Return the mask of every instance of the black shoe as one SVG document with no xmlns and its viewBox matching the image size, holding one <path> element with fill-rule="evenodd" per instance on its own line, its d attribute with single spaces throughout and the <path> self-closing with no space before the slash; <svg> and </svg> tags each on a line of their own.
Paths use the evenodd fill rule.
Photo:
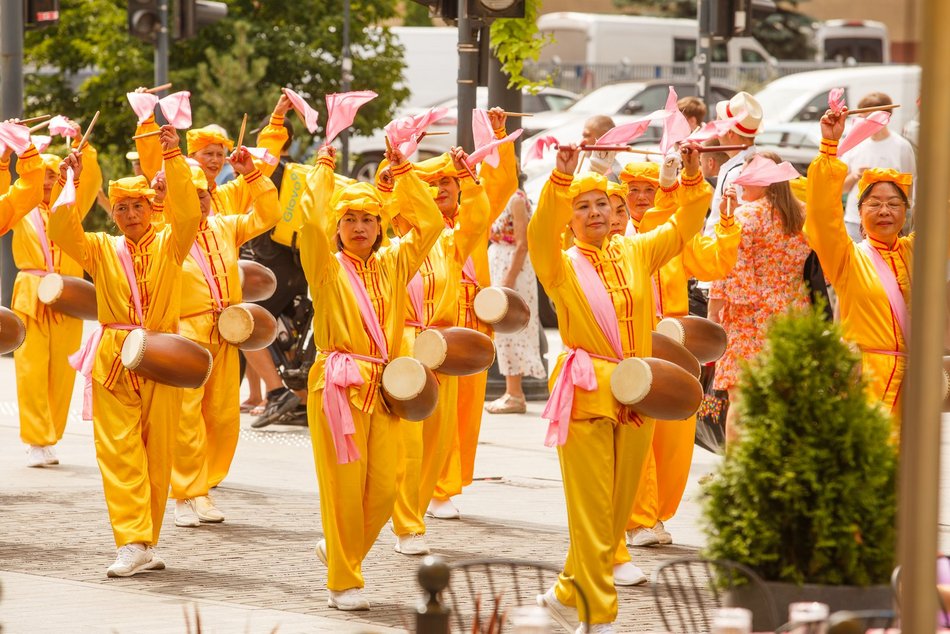
<svg viewBox="0 0 950 634">
<path fill-rule="evenodd" d="M 300 400 L 295 393 L 289 390 L 286 390 L 275 398 L 268 398 L 268 402 L 263 413 L 250 424 L 252 428 L 259 429 L 274 423 L 285 413 L 292 411 L 300 405 Z"/>
<path fill-rule="evenodd" d="M 294 410 L 281 416 L 275 423 L 277 424 L 295 426 L 308 427 L 307 405 L 301 404 Z"/>
</svg>

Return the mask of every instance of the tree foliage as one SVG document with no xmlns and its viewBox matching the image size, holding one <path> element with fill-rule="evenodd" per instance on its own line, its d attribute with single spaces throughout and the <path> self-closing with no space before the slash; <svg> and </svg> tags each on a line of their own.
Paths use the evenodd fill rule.
<svg viewBox="0 0 950 634">
<path fill-rule="evenodd" d="M 541 0 L 526 0 L 525 18 L 507 18 L 495 19 L 490 28 L 490 45 L 501 65 L 501 69 L 509 78 L 508 87 L 519 89 L 525 88 L 537 90 L 551 83 L 551 77 L 538 81 L 532 81 L 523 75 L 523 68 L 526 60 L 537 61 L 543 48 L 551 39 L 535 37 L 538 32 L 537 21 L 541 6 Z"/>
<path fill-rule="evenodd" d="M 770 327 L 764 352 L 745 367 L 740 378 L 738 408 L 742 426 L 742 440 L 730 447 L 717 475 L 708 486 L 704 512 L 708 526 L 708 555 L 746 563 L 769 581 L 862 586 L 887 583 L 895 562 L 896 480 L 896 451 L 888 442 L 891 429 L 890 418 L 878 404 L 866 401 L 865 382 L 855 377 L 858 358 L 842 340 L 840 328 L 825 321 L 820 309 L 778 317 Z"/>
</svg>

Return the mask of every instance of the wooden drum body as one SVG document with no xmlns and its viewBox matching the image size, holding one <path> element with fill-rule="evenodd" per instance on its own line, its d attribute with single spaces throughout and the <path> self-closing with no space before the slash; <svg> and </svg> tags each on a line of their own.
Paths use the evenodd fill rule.
<svg viewBox="0 0 950 634">
<path fill-rule="evenodd" d="M 0 306 L 0 354 L 6 354 L 14 351 L 20 347 L 25 340 L 26 332 L 25 324 L 13 311 L 4 307 Z"/>
<path fill-rule="evenodd" d="M 393 414 L 407 421 L 421 421 L 430 416 L 435 411 L 438 401 L 438 383 L 433 372 L 413 357 L 399 357 L 389 362 L 383 372 L 381 381 L 383 398 Z"/>
<path fill-rule="evenodd" d="M 669 337 L 656 331 L 652 331 L 652 357 L 665 360 L 678 365 L 690 374 L 698 378 L 701 372 L 701 366 L 699 360 L 686 348 Z"/>
<path fill-rule="evenodd" d="M 488 369 L 494 360 L 495 350 L 491 338 L 476 330 L 458 327 L 430 328 L 422 331 L 416 338 L 412 356 L 430 369 L 451 376 L 465 376 L 477 374 Z"/>
<path fill-rule="evenodd" d="M 702 317 L 689 315 L 687 316 L 663 318 L 658 324 L 656 330 L 682 345 L 702 363 L 717 362 L 724 355 L 728 341 L 726 331 L 718 324 Z"/>
<path fill-rule="evenodd" d="M 675 364 L 665 360 L 651 357 L 641 358 L 635 357 L 622 360 L 614 370 L 611 376 L 611 389 L 614 396 L 619 402 L 641 416 L 664 420 L 682 420 L 694 415 L 701 405 L 703 397 L 703 389 L 696 377 L 690 375 L 687 371 Z"/>
<path fill-rule="evenodd" d="M 230 306 L 222 311 L 218 318 L 218 330 L 222 337 L 229 343 L 247 351 L 259 350 L 268 346 L 276 339 L 278 329 L 276 320 L 271 313 L 259 305 L 250 303 L 241 303 Z"/>
<path fill-rule="evenodd" d="M 249 302 L 263 301 L 270 298 L 276 290 L 277 282 L 275 274 L 268 268 L 256 262 L 250 260 L 238 259 L 239 275 L 241 283 L 243 300 Z"/>
<path fill-rule="evenodd" d="M 121 361 L 126 368 L 147 379 L 175 387 L 190 388 L 197 388 L 203 386 L 210 375 L 212 367 L 212 357 L 209 351 L 191 340 L 176 334 L 152 331 L 140 328 L 128 333 L 121 350 Z"/>
<path fill-rule="evenodd" d="M 94 321 L 98 320 L 96 293 L 94 285 L 82 278 L 71 276 L 64 276 L 57 273 L 49 273 L 43 277 L 38 286 L 37 291 L 38 299 L 44 304 L 57 311 L 69 316 L 85 320 Z"/>
<path fill-rule="evenodd" d="M 473 310 L 480 321 L 492 327 L 495 332 L 505 334 L 511 334 L 519 332 L 528 325 L 530 317 L 530 310 L 526 301 L 515 290 L 505 287 L 491 286 L 482 289 L 474 298 Z"/>
</svg>

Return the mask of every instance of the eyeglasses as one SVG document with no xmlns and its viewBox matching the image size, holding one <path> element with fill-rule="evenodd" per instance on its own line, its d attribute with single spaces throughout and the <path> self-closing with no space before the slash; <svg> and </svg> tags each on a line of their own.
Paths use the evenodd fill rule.
<svg viewBox="0 0 950 634">
<path fill-rule="evenodd" d="M 864 203 L 864 207 L 869 211 L 874 212 L 878 212 L 884 207 L 891 211 L 898 211 L 903 210 L 906 204 L 901 199 L 892 199 L 884 202 L 873 200 Z"/>
</svg>

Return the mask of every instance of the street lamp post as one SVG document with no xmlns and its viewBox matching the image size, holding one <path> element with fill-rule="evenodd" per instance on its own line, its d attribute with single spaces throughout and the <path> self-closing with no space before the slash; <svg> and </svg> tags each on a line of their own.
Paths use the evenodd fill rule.
<svg viewBox="0 0 950 634">
<path fill-rule="evenodd" d="M 350 47 L 350 20 L 351 0 L 343 0 L 342 54 L 341 65 L 342 70 L 341 85 L 341 92 L 347 92 L 351 90 L 352 74 L 352 61 Z M 349 129 L 344 129 L 340 137 L 342 146 L 341 151 L 341 163 L 343 167 L 344 173 L 349 173 Z"/>
<path fill-rule="evenodd" d="M 24 100 L 23 65 L 23 38 L 24 20 L 22 0 L 0 0 L 0 58 L 0 120 L 22 117 Z M 12 253 L 12 233 L 8 233 L 0 239 L 0 304 L 9 307 L 11 303 L 13 286 L 17 272 Z"/>
</svg>

